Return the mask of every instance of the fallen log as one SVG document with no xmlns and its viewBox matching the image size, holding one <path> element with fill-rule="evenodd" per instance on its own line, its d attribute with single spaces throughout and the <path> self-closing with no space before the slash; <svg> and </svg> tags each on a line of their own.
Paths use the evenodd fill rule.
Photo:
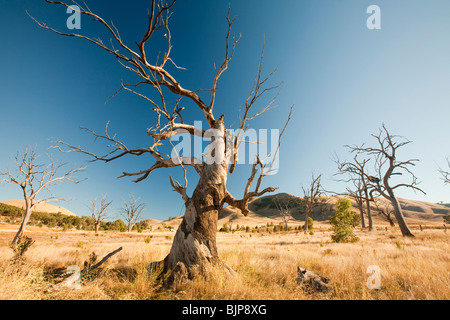
<svg viewBox="0 0 450 320">
<path fill-rule="evenodd" d="M 298 276 L 297 280 L 297 284 L 301 286 L 307 293 L 311 293 L 320 292 L 324 293 L 328 292 L 331 288 L 329 284 L 328 285 L 329 279 L 322 275 L 315 273 L 314 272 L 301 267 L 297 267 L 297 272 Z"/>
<path fill-rule="evenodd" d="M 81 271 L 76 265 L 75 268 L 68 268 L 66 273 L 57 279 L 57 283 L 45 291 L 49 292 L 64 286 L 71 288 L 80 288 L 80 282 L 82 277 L 87 275 L 91 272 L 99 267 L 103 264 L 110 258 L 114 255 L 119 252 L 124 248 L 120 247 L 106 255 L 103 259 L 96 263 L 92 265 L 86 262 L 84 267 Z M 72 265 L 68 267 L 73 267 Z"/>
</svg>

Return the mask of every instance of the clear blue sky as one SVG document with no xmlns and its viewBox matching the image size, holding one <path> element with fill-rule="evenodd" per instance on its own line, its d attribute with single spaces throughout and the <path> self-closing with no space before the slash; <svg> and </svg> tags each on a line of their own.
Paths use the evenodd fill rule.
<svg viewBox="0 0 450 320">
<path fill-rule="evenodd" d="M 223 59 L 227 6 L 231 3 L 231 15 L 237 17 L 232 31 L 242 36 L 228 70 L 221 79 L 216 105 L 216 115 L 224 113 L 231 126 L 237 126 L 237 111 L 244 103 L 253 82 L 264 39 L 266 43 L 264 69 L 267 73 L 279 67 L 271 83 L 283 83 L 277 102 L 278 107 L 252 122 L 252 128 L 280 128 L 284 122 L 291 104 L 296 103 L 293 117 L 282 142 L 279 173 L 264 180 L 264 185 L 279 187 L 279 191 L 301 196 L 301 185 L 308 184 L 312 171 L 323 174 L 323 183 L 328 190 L 343 191 L 345 186 L 332 180 L 337 167 L 331 159 L 335 152 L 343 158 L 349 157 L 343 145 L 375 142 L 369 134 L 377 132 L 383 121 L 392 134 L 403 135 L 414 142 L 400 151 L 399 159 L 417 158 L 421 160 L 414 170 L 427 194 L 422 195 L 406 190 L 398 190 L 399 197 L 435 202 L 439 201 L 450 202 L 450 186 L 444 186 L 437 171 L 438 165 L 445 166 L 445 156 L 450 156 L 450 125 L 450 2 L 446 0 L 424 1 L 284 0 L 276 1 L 260 0 L 232 1 L 180 0 L 173 9 L 171 25 L 173 47 L 172 58 L 188 71 L 174 71 L 184 87 L 195 89 L 211 87 L 215 61 L 217 65 Z M 1 65 L 0 90 L 0 170 L 15 167 L 10 157 L 27 146 L 37 145 L 39 153 L 50 153 L 57 159 L 68 163 L 67 167 L 88 165 L 79 178 L 89 178 L 79 185 L 65 184 L 53 189 L 55 195 L 68 198 L 70 202 L 61 204 L 79 215 L 87 215 L 87 200 L 107 193 L 116 211 L 131 192 L 147 204 L 145 218 L 163 219 L 183 213 L 181 197 L 171 189 L 168 173 L 180 178 L 180 171 L 159 170 L 137 185 L 128 178 L 116 179 L 122 172 L 148 168 L 148 159 L 129 158 L 110 163 L 85 163 L 89 158 L 80 154 L 64 154 L 49 148 L 52 136 L 96 152 L 102 150 L 102 144 L 93 142 L 92 136 L 80 130 L 81 125 L 100 132 L 110 120 L 110 132 L 134 148 L 147 144 L 146 129 L 154 123 L 154 117 L 148 105 L 136 96 L 123 92 L 105 104 L 105 100 L 119 88 L 120 80 L 134 79 L 111 56 L 99 48 L 80 39 L 62 37 L 40 28 L 26 15 L 25 9 L 38 20 L 66 32 L 66 21 L 69 16 L 62 7 L 35 0 L 8 1 L 0 0 L 0 61 Z M 86 1 L 91 9 L 113 23 L 130 46 L 139 41 L 145 31 L 148 1 L 127 1 Z M 241 166 L 229 179 L 228 188 L 237 197 L 241 196 L 249 171 L 249 166 Z M 366 8 L 373 3 L 381 7 L 381 30 L 368 30 Z M 82 17 L 80 33 L 101 37 L 108 44 L 110 37 L 86 17 Z M 21 197 L 19 187 L 11 185 L 0 185 L 0 199 L 17 199 Z M 188 115 L 190 120 L 203 120 L 196 110 Z M 196 185 L 195 174 L 189 174 L 190 190 Z"/>
</svg>

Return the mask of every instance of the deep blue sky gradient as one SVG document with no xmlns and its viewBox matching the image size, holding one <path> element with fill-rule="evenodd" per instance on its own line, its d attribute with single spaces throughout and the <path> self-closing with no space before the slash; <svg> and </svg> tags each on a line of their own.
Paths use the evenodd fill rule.
<svg viewBox="0 0 450 320">
<path fill-rule="evenodd" d="M 346 185 L 333 181 L 336 166 L 331 159 L 335 152 L 343 159 L 349 157 L 344 145 L 376 142 L 371 137 L 384 122 L 391 133 L 405 136 L 414 142 L 400 151 L 400 159 L 417 158 L 421 160 L 414 169 L 427 195 L 416 194 L 407 190 L 397 190 L 400 197 L 433 202 L 450 202 L 450 188 L 444 186 L 437 171 L 438 166 L 445 166 L 445 157 L 450 155 L 450 125 L 450 1 L 321 0 L 237 1 L 180 0 L 173 9 L 171 25 L 173 47 L 171 58 L 187 71 L 169 69 L 183 86 L 190 89 L 211 88 L 214 72 L 214 61 L 218 66 L 223 58 L 227 24 L 225 19 L 229 2 L 232 16 L 237 16 L 232 32 L 242 36 L 228 70 L 220 80 L 215 109 L 216 116 L 223 113 L 232 129 L 238 126 L 237 109 L 243 106 L 254 80 L 263 43 L 265 40 L 264 69 L 265 75 L 278 68 L 270 84 L 282 83 L 277 107 L 252 122 L 251 127 L 257 129 L 282 128 L 291 104 L 295 103 L 293 118 L 282 142 L 279 173 L 266 178 L 263 185 L 279 187 L 279 191 L 301 196 L 301 185 L 307 185 L 313 172 L 322 173 L 324 186 L 335 191 L 343 191 Z M 109 131 L 131 147 L 141 147 L 151 143 L 145 132 L 156 121 L 149 105 L 132 94 L 122 93 L 104 103 L 120 87 L 120 79 L 129 82 L 137 79 L 120 66 L 114 58 L 101 49 L 83 40 L 60 36 L 38 27 L 25 12 L 57 29 L 67 32 L 66 21 L 69 16 L 62 7 L 35 0 L 10 1 L 0 0 L 0 61 L 1 65 L 0 90 L 0 170 L 15 167 L 10 157 L 27 146 L 37 146 L 39 154 L 51 153 L 55 159 L 87 168 L 78 178 L 89 178 L 78 186 L 66 183 L 53 189 L 55 195 L 68 198 L 70 202 L 61 204 L 79 215 L 88 215 L 87 200 L 106 194 L 113 200 L 114 213 L 131 193 L 147 204 L 145 218 L 163 219 L 183 213 L 181 197 L 169 186 L 169 173 L 180 179 L 182 170 L 159 170 L 137 185 L 128 178 L 116 179 L 124 171 L 131 172 L 151 166 L 150 157 L 129 157 L 109 163 L 86 163 L 87 157 L 76 153 L 63 154 L 50 148 L 52 136 L 96 152 L 103 150 L 103 145 L 81 130 L 81 125 L 101 133 L 109 120 Z M 140 40 L 146 28 L 148 1 L 87 1 L 91 10 L 112 21 L 130 47 Z M 228 188 L 237 198 L 241 195 L 249 173 L 249 166 L 241 166 L 229 178 Z M 108 44 L 110 36 L 97 24 L 82 16 L 80 33 L 101 38 Z M 381 7 L 381 30 L 368 30 L 366 7 L 375 3 Z M 0 199 L 17 199 L 21 197 L 19 187 L 11 185 L 0 185 Z M 164 39 L 155 40 L 147 47 L 153 57 L 166 48 Z M 186 120 L 204 120 L 194 106 L 189 106 Z M 194 188 L 197 179 L 194 172 L 189 172 L 189 191 Z"/>
</svg>

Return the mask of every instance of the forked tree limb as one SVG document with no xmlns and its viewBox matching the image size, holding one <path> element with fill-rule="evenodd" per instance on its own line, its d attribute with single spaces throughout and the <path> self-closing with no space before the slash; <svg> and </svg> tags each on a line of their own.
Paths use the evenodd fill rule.
<svg viewBox="0 0 450 320">
<path fill-rule="evenodd" d="M 278 155 L 282 137 L 288 124 L 290 122 L 294 105 L 292 105 L 289 112 L 288 117 L 282 130 L 278 138 L 278 143 L 268 170 L 266 172 L 266 164 L 257 156 L 255 163 L 252 165 L 252 169 L 245 188 L 243 197 L 239 200 L 233 197 L 230 192 L 226 191 L 226 195 L 223 202 L 228 204 L 239 209 L 244 216 L 247 216 L 249 212 L 248 207 L 248 200 L 254 197 L 259 197 L 267 193 L 273 192 L 278 188 L 269 187 L 264 189 L 260 191 L 262 180 L 267 175 L 273 170 L 273 166 Z M 258 171 L 258 166 L 260 172 L 254 190 L 250 191 L 252 185 Z"/>
</svg>

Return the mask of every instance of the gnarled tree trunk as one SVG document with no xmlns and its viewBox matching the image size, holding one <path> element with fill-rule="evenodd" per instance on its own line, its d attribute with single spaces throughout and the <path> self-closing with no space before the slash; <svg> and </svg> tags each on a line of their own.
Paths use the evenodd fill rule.
<svg viewBox="0 0 450 320">
<path fill-rule="evenodd" d="M 226 189 L 228 162 L 225 156 L 225 128 L 223 122 L 223 116 L 216 124 L 216 135 L 209 146 L 210 152 L 208 161 L 200 165 L 200 178 L 191 198 L 184 194 L 185 204 L 185 214 L 181 224 L 176 232 L 170 252 L 163 262 L 165 272 L 170 271 L 176 273 L 180 268 L 186 269 L 188 278 L 192 278 L 199 273 L 203 274 L 207 273 L 209 268 L 214 266 L 223 265 L 220 261 L 216 244 L 217 222 L 219 213 L 222 208 L 227 193 Z"/>
<path fill-rule="evenodd" d="M 394 215 L 398 223 L 398 225 L 401 231 L 403 236 L 414 237 L 413 233 L 411 231 L 408 226 L 406 222 L 400 205 L 392 190 L 387 189 L 388 193 L 390 197 L 389 199 L 394 209 Z"/>
<path fill-rule="evenodd" d="M 180 226 L 176 232 L 170 252 L 164 260 L 164 271 L 177 270 L 177 263 L 184 263 L 191 279 L 197 272 L 204 273 L 209 266 L 218 264 L 219 260 L 216 242 L 217 222 L 219 213 L 222 207 L 222 201 L 224 197 L 224 186 L 221 181 L 226 180 L 226 170 L 220 170 L 220 173 L 205 167 L 209 176 L 202 176 L 193 194 L 192 198 L 189 198 L 185 204 L 186 208 L 184 217 Z"/>
</svg>

